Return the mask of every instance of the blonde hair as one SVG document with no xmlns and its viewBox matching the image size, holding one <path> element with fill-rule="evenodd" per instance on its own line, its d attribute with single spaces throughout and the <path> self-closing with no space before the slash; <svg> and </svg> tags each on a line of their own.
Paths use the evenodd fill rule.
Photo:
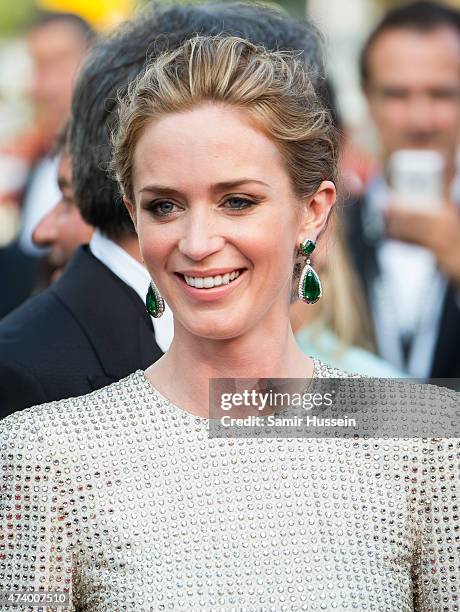
<svg viewBox="0 0 460 612">
<path fill-rule="evenodd" d="M 134 150 L 141 133 L 149 122 L 164 115 L 184 111 L 208 102 L 222 103 L 244 110 L 278 147 L 282 155 L 296 195 L 300 197 L 313 195 L 323 180 L 336 180 L 338 147 L 336 133 L 330 114 L 323 106 L 316 94 L 303 62 L 301 52 L 268 51 L 241 38 L 226 36 L 195 36 L 177 49 L 160 55 L 130 87 L 125 98 L 119 101 L 119 122 L 113 137 L 113 157 L 112 166 L 124 196 L 134 202 L 132 181 Z"/>
</svg>

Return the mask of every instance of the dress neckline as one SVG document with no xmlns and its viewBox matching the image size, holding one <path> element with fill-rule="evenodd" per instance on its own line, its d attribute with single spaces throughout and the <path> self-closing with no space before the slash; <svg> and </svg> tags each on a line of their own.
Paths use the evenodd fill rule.
<svg viewBox="0 0 460 612">
<path fill-rule="evenodd" d="M 180 414 L 184 417 L 198 422 L 208 423 L 210 419 L 207 417 L 202 417 L 194 414 L 176 405 L 164 395 L 154 386 L 150 382 L 147 377 L 144 370 L 140 369 L 134 373 L 134 376 L 138 377 L 141 384 L 147 392 L 148 396 L 161 401 L 169 408 Z M 322 362 L 315 357 L 311 357 L 313 364 L 313 372 L 309 380 L 315 379 L 320 377 L 320 373 Z"/>
</svg>

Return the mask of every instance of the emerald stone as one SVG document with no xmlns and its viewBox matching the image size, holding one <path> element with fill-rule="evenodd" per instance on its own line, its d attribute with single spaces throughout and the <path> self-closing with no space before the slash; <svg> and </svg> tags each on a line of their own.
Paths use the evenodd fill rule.
<svg viewBox="0 0 460 612">
<path fill-rule="evenodd" d="M 305 256 L 309 257 L 314 250 L 316 246 L 315 242 L 311 240 L 306 240 L 301 243 L 300 248 L 300 249 Z"/>
<path fill-rule="evenodd" d="M 157 297 L 151 285 L 149 285 L 149 286 L 146 298 L 146 305 L 147 311 L 151 316 L 155 317 L 158 311 L 158 306 Z"/>
<path fill-rule="evenodd" d="M 146 297 L 146 305 L 147 311 L 152 317 L 157 318 L 161 317 L 165 310 L 165 304 L 164 300 L 160 294 L 158 290 L 152 281 L 149 286 L 148 291 Z"/>
<path fill-rule="evenodd" d="M 308 303 L 312 304 L 319 300 L 322 294 L 322 289 L 320 280 L 318 275 L 315 271 L 311 266 L 307 266 L 302 276 L 300 287 L 300 298 L 304 301 Z"/>
</svg>

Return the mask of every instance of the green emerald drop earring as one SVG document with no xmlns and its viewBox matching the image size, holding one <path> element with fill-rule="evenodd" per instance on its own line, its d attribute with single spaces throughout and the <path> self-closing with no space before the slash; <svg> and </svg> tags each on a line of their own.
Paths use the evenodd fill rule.
<svg viewBox="0 0 460 612">
<path fill-rule="evenodd" d="M 302 272 L 299 283 L 298 292 L 299 299 L 309 304 L 317 302 L 322 295 L 322 288 L 319 276 L 310 264 L 310 256 L 317 244 L 314 241 L 306 239 L 300 244 L 299 251 L 307 257 L 306 264 Z"/>
<path fill-rule="evenodd" d="M 152 317 L 157 318 L 161 317 L 163 315 L 165 308 L 165 302 L 152 280 L 149 285 L 148 291 L 146 297 L 146 307 L 147 311 Z"/>
</svg>

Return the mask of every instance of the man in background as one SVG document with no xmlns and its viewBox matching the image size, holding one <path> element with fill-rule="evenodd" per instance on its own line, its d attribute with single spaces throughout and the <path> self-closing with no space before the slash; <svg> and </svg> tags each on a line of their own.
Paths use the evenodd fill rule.
<svg viewBox="0 0 460 612">
<path fill-rule="evenodd" d="M 52 281 L 56 281 L 78 247 L 89 242 L 93 233 L 94 228 L 85 222 L 81 216 L 80 211 L 75 201 L 72 183 L 71 162 L 67 144 L 68 129 L 66 127 L 57 138 L 55 154 L 59 160 L 57 183 L 60 191 L 60 198 L 53 208 L 39 221 L 32 234 L 32 240 L 38 247 L 48 248 L 47 259 L 50 267 L 53 271 Z"/>
<path fill-rule="evenodd" d="M 73 98 L 70 143 L 75 200 L 85 221 L 96 229 L 89 245 L 79 248 L 59 279 L 46 291 L 29 301 L 0 324 L 0 405 L 3 415 L 34 404 L 83 394 L 106 385 L 152 363 L 168 348 L 172 335 L 171 311 L 154 321 L 146 314 L 144 301 L 150 278 L 141 261 L 137 237 L 129 216 L 122 203 L 116 182 L 107 170 L 111 155 L 110 134 L 117 117 L 117 93 L 125 92 L 129 84 L 141 71 L 149 59 L 165 50 L 177 47 L 196 33 L 212 35 L 222 33 L 241 36 L 270 48 L 301 50 L 318 88 L 323 81 L 322 55 L 317 32 L 311 25 L 295 22 L 281 12 L 258 6 L 235 3 L 198 6 L 180 6 L 148 15 L 130 24 L 94 49 L 80 74 Z"/>
<path fill-rule="evenodd" d="M 94 38 L 94 33 L 88 24 L 78 16 L 70 13 L 42 13 L 27 33 L 26 40 L 33 67 L 32 79 L 27 92 L 34 107 L 34 129 L 37 140 L 36 160 L 33 169 L 33 173 L 29 179 L 23 205 L 23 227 L 20 239 L 20 246 L 25 252 L 36 253 L 32 243 L 31 234 L 40 218 L 50 210 L 58 194 L 56 190 L 57 160 L 49 155 L 58 134 L 68 119 L 71 104 L 72 92 L 76 77 Z"/>
<path fill-rule="evenodd" d="M 345 207 L 348 233 L 348 244 L 364 283 L 372 312 L 376 339 L 380 355 L 395 366 L 418 378 L 436 377 L 441 378 L 460 377 L 460 273 L 459 269 L 460 218 L 459 211 L 460 195 L 454 186 L 456 169 L 455 158 L 460 129 L 460 15 L 456 10 L 431 2 L 416 2 L 389 12 L 373 31 L 364 47 L 361 57 L 361 78 L 371 115 L 377 128 L 384 172 L 368 188 L 363 198 L 357 203 Z M 441 158 L 443 167 L 441 192 L 427 213 L 413 201 L 410 210 L 408 202 L 396 197 L 391 182 L 399 168 L 390 172 L 392 155 L 399 150 L 433 151 Z"/>
<path fill-rule="evenodd" d="M 54 205 L 59 196 L 57 180 L 58 159 L 51 155 L 56 136 L 67 120 L 70 109 L 72 89 L 77 72 L 94 39 L 94 33 L 90 26 L 79 16 L 69 13 L 40 12 L 26 33 L 26 43 L 31 61 L 32 74 L 26 90 L 33 112 L 31 124 L 4 152 L 10 158 L 15 159 L 28 169 L 25 174 L 26 182 L 19 196 L 15 196 L 14 202 L 5 202 L 10 206 L 14 206 L 20 209 L 21 227 L 17 241 L 0 249 L 0 269 L 2 273 L 2 284 L 5 288 L 0 297 L 0 318 L 24 301 L 40 283 L 39 275 L 46 276 L 46 271 L 40 267 L 39 257 L 44 252 L 32 242 L 32 232 L 39 221 Z M 0 194 L 0 203 L 5 195 L 8 199 L 8 194 Z"/>
</svg>

